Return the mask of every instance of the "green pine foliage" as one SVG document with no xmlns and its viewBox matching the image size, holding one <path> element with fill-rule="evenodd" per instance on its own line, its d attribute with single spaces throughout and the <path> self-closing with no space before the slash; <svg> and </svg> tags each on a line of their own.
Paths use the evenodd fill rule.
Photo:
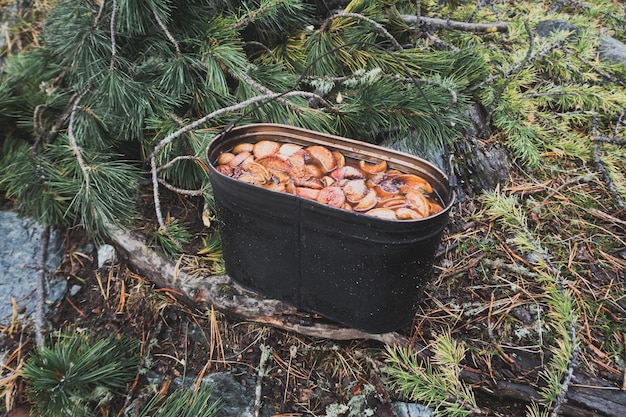
<svg viewBox="0 0 626 417">
<path fill-rule="evenodd" d="M 0 187 L 19 203 L 24 212 L 49 225 L 83 224 L 94 237 L 104 236 L 112 225 L 130 223 L 136 217 L 142 176 L 152 184 L 146 156 L 158 149 L 156 156 L 159 178 L 175 189 L 201 190 L 207 186 L 206 166 L 201 155 L 211 136 L 194 130 L 176 133 L 196 119 L 257 96 L 298 91 L 319 93 L 319 100 L 297 96 L 260 101 L 255 105 L 209 119 L 203 128 L 218 128 L 228 123 L 271 122 L 290 124 L 378 143 L 385 138 L 414 138 L 436 148 L 460 136 L 469 96 L 460 91 L 487 73 L 481 57 L 468 49 L 457 54 L 420 47 L 398 50 L 390 34 L 410 44 L 411 32 L 398 16 L 413 6 L 403 3 L 394 8 L 372 1 L 352 2 L 345 11 L 356 14 L 342 18 L 320 15 L 317 5 L 302 0 L 226 1 L 178 1 L 154 0 L 139 4 L 130 1 L 102 2 L 60 0 L 48 12 L 39 47 L 8 57 L 0 75 L 0 114 L 7 127 L 0 162 Z M 315 88 L 323 80 L 333 85 L 322 94 Z M 159 142 L 175 133 L 175 139 L 160 147 Z M 409 129 L 421 132 L 417 136 L 406 133 Z M 391 32 L 382 30 L 387 23 Z"/>
<path fill-rule="evenodd" d="M 158 394 L 147 404 L 139 414 L 138 417 L 212 417 L 217 416 L 222 406 L 220 398 L 216 400 L 211 397 L 212 389 L 208 384 L 203 384 L 198 388 L 193 390 L 183 389 L 179 389 L 170 394 L 162 401 Z"/>
<path fill-rule="evenodd" d="M 443 40 L 438 44 L 419 36 L 417 28 L 402 18 L 416 13 L 416 2 L 351 1 L 339 15 L 318 2 L 300 0 L 220 1 L 153 0 L 139 4 L 130 1 L 102 2 L 60 0 L 51 7 L 37 46 L 7 58 L 0 74 L 0 120 L 5 127 L 0 160 L 0 187 L 26 211 L 47 225 L 85 224 L 95 236 L 106 234 L 107 225 L 129 223 L 136 216 L 140 177 L 152 184 L 146 156 L 158 149 L 156 160 L 160 179 L 179 189 L 200 190 L 207 187 L 206 167 L 201 152 L 212 136 L 193 129 L 180 134 L 179 130 L 208 114 L 220 113 L 199 127 L 215 130 L 229 123 L 270 122 L 291 124 L 377 143 L 417 142 L 407 149 L 453 149 L 467 127 L 468 104 L 476 102 L 484 108 L 492 126 L 500 132 L 514 157 L 528 168 L 540 167 L 545 154 L 556 154 L 591 161 L 592 148 L 581 144 L 580 135 L 588 134 L 595 114 L 597 134 L 608 136 L 626 101 L 626 96 L 616 80 L 623 75 L 623 68 L 596 59 L 599 38 L 593 19 L 603 19 L 603 24 L 620 25 L 609 13 L 619 11 L 613 3 L 603 1 L 570 10 L 555 3 L 515 2 L 505 7 L 477 7 L 467 2 L 419 2 L 420 12 L 454 19 L 490 22 L 505 20 L 510 28 L 507 35 L 461 31 L 434 31 Z M 91 164 L 81 172 L 57 167 L 69 160 L 59 156 L 58 148 L 67 147 L 70 118 L 78 151 Z M 615 147 L 604 146 L 606 171 L 622 196 L 624 191 L 624 161 Z M 531 25 L 544 19 L 568 19 L 580 29 L 539 36 Z M 226 113 L 220 110 L 255 97 L 292 91 L 318 94 L 318 98 L 292 96 L 265 100 Z M 48 178 L 40 173 L 43 160 L 58 175 Z M 112 166 L 98 164 L 113 159 L 125 161 Z M 117 191 L 105 197 L 102 185 Z M 160 141 L 175 134 L 166 146 L 159 146 Z M 87 170 L 97 171 L 99 175 L 84 177 Z M 81 103 L 72 110 L 77 96 Z M 16 159 L 24 162 L 18 170 Z"/>
<path fill-rule="evenodd" d="M 60 334 L 51 340 L 51 345 L 40 350 L 33 351 L 25 362 L 22 372 L 26 386 L 26 395 L 31 404 L 33 415 L 45 417 L 57 417 L 64 416 L 89 417 L 95 415 L 95 409 L 110 402 L 114 398 L 126 392 L 127 386 L 135 377 L 139 363 L 137 352 L 138 343 L 126 338 L 109 337 L 97 339 L 87 334 L 68 333 Z"/>
<path fill-rule="evenodd" d="M 450 333 L 445 333 L 436 337 L 430 347 L 433 353 L 432 358 L 422 360 L 411 348 L 395 346 L 387 348 L 387 366 L 384 371 L 388 375 L 392 387 L 404 398 L 422 403 L 433 408 L 437 416 L 458 417 L 470 416 L 474 413 L 481 414 L 477 406 L 471 387 L 460 381 L 459 376 L 461 364 L 465 357 L 466 351 L 464 345 L 455 340 Z"/>
<path fill-rule="evenodd" d="M 556 414 L 564 401 L 566 393 L 578 360 L 577 322 L 578 318 L 573 293 L 567 286 L 560 270 L 552 264 L 547 250 L 534 231 L 530 229 L 527 218 L 515 196 L 505 195 L 498 189 L 483 195 L 487 214 L 511 232 L 510 243 L 531 259 L 541 273 L 538 277 L 544 288 L 544 301 L 548 309 L 547 315 L 552 337 L 550 348 L 552 355 L 548 364 L 540 373 L 544 383 L 539 393 L 543 401 L 539 404 L 532 403 L 528 408 L 528 417 L 538 417 Z"/>
</svg>

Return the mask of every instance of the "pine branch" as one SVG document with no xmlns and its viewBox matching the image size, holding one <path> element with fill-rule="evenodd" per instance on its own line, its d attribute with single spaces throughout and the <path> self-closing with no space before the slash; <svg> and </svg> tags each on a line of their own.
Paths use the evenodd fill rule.
<svg viewBox="0 0 626 417">
<path fill-rule="evenodd" d="M 530 63 L 534 46 L 534 37 L 527 20 L 524 25 L 529 38 L 529 45 L 524 59 L 516 66 L 510 68 L 503 82 L 496 91 L 492 102 L 487 110 L 487 118 L 486 116 L 487 123 L 491 123 L 492 117 L 502 95 L 507 87 L 510 83 L 514 75 L 518 73 L 523 67 L 523 63 Z"/>
<path fill-rule="evenodd" d="M 258 368 L 257 369 L 258 372 L 257 377 L 255 391 L 255 400 L 253 409 L 255 417 L 258 417 L 260 413 L 262 402 L 262 388 L 263 378 L 269 374 L 268 366 L 269 368 L 269 360 L 271 357 L 272 348 L 265 345 L 260 346 L 261 351 L 261 355 Z"/>
<path fill-rule="evenodd" d="M 531 32 L 527 22 L 525 22 L 525 26 L 528 34 L 529 34 L 529 46 L 525 58 L 509 68 L 505 74 L 501 75 L 495 75 L 488 77 L 478 84 L 470 89 L 470 91 L 474 91 L 491 84 L 500 78 L 504 78 L 506 80 L 510 80 L 515 75 L 519 73 L 524 67 L 529 66 L 539 59 L 546 56 L 554 50 L 563 46 L 569 39 L 565 38 L 559 40 L 547 46 L 536 54 L 532 56 L 532 50 L 534 47 L 534 37 Z"/>
<path fill-rule="evenodd" d="M 37 300 L 35 314 L 35 330 L 36 344 L 38 349 L 41 350 L 44 348 L 43 336 L 44 322 L 44 307 L 46 296 L 44 288 L 45 288 L 46 270 L 48 249 L 50 237 L 50 226 L 46 226 L 42 231 L 37 264 L 37 279 L 36 292 Z"/>
<path fill-rule="evenodd" d="M 167 27 L 162 21 L 159 17 L 156 11 L 156 10 L 153 9 L 153 15 L 159 26 L 163 31 L 168 39 L 173 45 L 175 49 L 177 58 L 178 57 L 180 57 L 181 53 L 180 47 L 177 41 L 174 37 L 170 32 Z"/>
<path fill-rule="evenodd" d="M 500 220 L 503 225 L 513 228 L 516 233 L 524 236 L 512 239 L 520 248 L 533 254 L 536 264 L 546 269 L 548 276 L 551 280 L 551 285 L 546 290 L 546 296 L 552 308 L 552 314 L 555 318 L 555 327 L 561 338 L 558 346 L 554 348 L 554 357 L 551 362 L 552 368 L 547 368 L 542 372 L 549 385 L 542 391 L 542 396 L 550 402 L 547 406 L 550 410 L 550 416 L 556 417 L 567 398 L 567 393 L 572 380 L 574 371 L 578 364 L 578 356 L 579 352 L 575 320 L 571 303 L 572 296 L 567 290 L 567 286 L 559 268 L 552 263 L 549 253 L 533 235 L 528 227 L 525 213 L 521 210 L 514 196 L 505 197 L 500 195 L 499 190 L 495 192 L 486 193 L 483 197 L 488 206 L 487 211 L 493 220 Z M 563 360 L 563 354 L 568 354 L 567 358 Z M 559 329 L 566 329 L 561 333 Z"/>
<path fill-rule="evenodd" d="M 81 150 L 77 143 L 76 139 L 74 135 L 74 126 L 75 116 L 77 108 L 82 96 L 78 96 L 74 101 L 70 115 L 70 119 L 67 134 L 70 145 L 76 157 L 80 167 L 81 171 L 83 172 L 86 190 L 87 194 L 90 190 L 90 172 L 91 168 L 86 164 Z"/>
<path fill-rule="evenodd" d="M 327 28 L 335 19 L 340 18 L 350 17 L 358 19 L 366 22 L 373 26 L 376 31 L 377 32 L 385 36 L 392 44 L 394 50 L 402 50 L 403 48 L 395 38 L 380 24 L 372 19 L 357 13 L 348 13 L 342 12 L 329 17 L 321 26 L 319 30 L 322 32 L 326 30 Z"/>
<path fill-rule="evenodd" d="M 95 29 L 98 27 L 104 11 L 106 3 L 108 3 L 104 0 L 101 0 L 98 12 L 96 16 L 92 27 Z"/>
<path fill-rule="evenodd" d="M 174 158 L 167 163 L 158 167 L 157 169 L 159 173 L 160 172 L 170 168 L 177 162 L 185 160 L 197 161 L 201 159 L 193 155 L 182 155 Z"/>
<path fill-rule="evenodd" d="M 597 168 L 600 172 L 606 183 L 618 206 L 622 209 L 626 209 L 626 204 L 623 199 L 609 173 L 600 155 L 601 154 L 599 141 L 594 140 L 597 134 L 597 116 L 595 113 L 592 117 L 592 130 L 593 152 L 594 162 Z"/>
<path fill-rule="evenodd" d="M 270 95 L 275 94 L 272 90 L 257 82 L 250 77 L 245 74 L 236 72 L 229 68 L 227 68 L 227 72 L 233 77 L 239 80 L 244 82 L 253 88 L 266 95 Z M 279 97 L 274 100 L 288 107 L 297 113 L 301 110 L 293 105 L 294 104 L 282 98 L 283 97 Z"/>
<path fill-rule="evenodd" d="M 116 21 L 116 17 L 118 6 L 118 0 L 112 0 L 112 9 L 110 25 L 111 52 L 110 70 L 113 70 L 115 66 L 115 59 L 117 54 L 116 37 L 115 27 Z M 106 0 L 100 0 L 103 2 Z"/>
<path fill-rule="evenodd" d="M 188 190 L 175 187 L 164 180 L 162 179 L 158 179 L 158 182 L 165 187 L 171 191 L 175 192 L 182 195 L 193 196 L 200 196 L 204 195 L 205 191 L 206 190 Z"/>
<path fill-rule="evenodd" d="M 497 32 L 502 33 L 507 33 L 509 29 L 507 24 L 503 22 L 489 23 L 470 23 L 445 19 L 427 17 L 416 15 L 401 15 L 400 17 L 408 24 L 416 24 L 429 26 L 436 29 L 447 29 L 458 30 L 467 32 L 482 33 L 493 33 Z"/>
</svg>

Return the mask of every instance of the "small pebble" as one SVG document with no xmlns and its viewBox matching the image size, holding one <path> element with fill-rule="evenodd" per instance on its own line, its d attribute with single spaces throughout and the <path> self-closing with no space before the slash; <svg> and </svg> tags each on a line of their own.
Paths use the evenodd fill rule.
<svg viewBox="0 0 626 417">
<path fill-rule="evenodd" d="M 104 244 L 98 248 L 97 254 L 98 260 L 98 268 L 102 268 L 107 262 L 114 263 L 116 260 L 116 254 L 115 249 L 112 245 Z"/>
</svg>

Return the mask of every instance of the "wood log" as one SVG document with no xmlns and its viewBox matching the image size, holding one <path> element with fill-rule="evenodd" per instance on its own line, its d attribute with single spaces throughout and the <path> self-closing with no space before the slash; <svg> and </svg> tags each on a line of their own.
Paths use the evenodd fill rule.
<svg viewBox="0 0 626 417">
<path fill-rule="evenodd" d="M 158 287 L 174 289 L 179 294 L 182 302 L 195 307 L 212 307 L 230 317 L 271 326 L 306 336 L 340 340 L 362 339 L 376 341 L 384 344 L 408 346 L 409 340 L 399 333 L 373 334 L 316 319 L 310 320 L 306 314 L 279 300 L 267 299 L 242 287 L 227 276 L 195 277 L 180 269 L 179 265 L 159 255 L 147 246 L 145 238 L 129 231 L 113 228 L 111 232 L 111 242 L 118 250 L 121 259 L 125 260 L 131 268 L 147 278 Z M 571 417 L 624 417 L 626 410 L 626 392 L 615 388 L 614 384 L 587 375 L 579 371 L 575 376 L 574 382 L 568 391 L 567 402 L 561 409 L 561 415 Z M 461 379 L 479 391 L 501 401 L 520 401 L 525 403 L 540 399 L 536 388 L 530 385 L 502 380 L 494 382 L 489 377 L 474 369 L 466 368 L 461 373 Z M 520 374 L 539 369 L 541 364 L 538 356 L 518 355 L 518 361 L 515 365 Z M 412 345 L 422 357 L 430 355 L 426 347 Z"/>
<path fill-rule="evenodd" d="M 195 277 L 181 270 L 178 265 L 160 256 L 146 245 L 145 239 L 136 234 L 118 229 L 113 229 L 111 238 L 121 257 L 125 259 L 133 269 L 149 279 L 158 287 L 174 289 L 182 295 L 181 301 L 189 305 L 213 307 L 217 310 L 231 317 L 239 319 L 268 325 L 308 336 L 340 340 L 366 339 L 388 344 L 405 343 L 404 337 L 394 332 L 379 334 L 372 334 L 326 322 L 311 322 L 303 312 L 288 304 L 278 300 L 262 298 L 257 294 L 242 287 L 226 275 L 222 276 Z"/>
</svg>

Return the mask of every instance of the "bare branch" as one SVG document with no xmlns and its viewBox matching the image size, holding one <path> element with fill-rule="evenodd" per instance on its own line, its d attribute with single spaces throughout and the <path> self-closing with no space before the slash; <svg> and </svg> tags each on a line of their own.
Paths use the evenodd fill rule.
<svg viewBox="0 0 626 417">
<path fill-rule="evenodd" d="M 438 29 L 447 29 L 458 30 L 467 32 L 482 33 L 494 33 L 498 32 L 503 33 L 508 33 L 508 26 L 505 22 L 485 23 L 470 23 L 458 21 L 420 16 L 406 15 L 401 15 L 401 17 L 407 24 L 415 24 L 426 25 Z"/>
<path fill-rule="evenodd" d="M 287 97 L 298 97 L 313 98 L 323 100 L 320 96 L 313 93 L 302 91 L 292 91 L 284 93 L 274 93 L 256 96 L 244 101 L 231 106 L 219 109 L 183 127 L 169 135 L 159 142 L 148 158 L 152 158 L 156 155 L 167 145 L 185 133 L 194 129 L 206 123 L 210 120 L 224 114 L 234 112 L 245 108 L 253 104 L 263 101 L 270 101 L 278 98 Z"/>
<path fill-rule="evenodd" d="M 97 14 L 95 20 L 94 18 L 94 23 L 92 27 L 94 28 L 94 29 L 98 27 L 100 20 L 103 14 L 106 3 L 106 1 L 105 0 L 101 0 L 98 13 Z"/>
<path fill-rule="evenodd" d="M 117 52 L 116 43 L 115 31 L 115 27 L 117 8 L 117 4 L 118 6 L 117 0 L 113 0 L 113 7 L 111 17 L 110 27 L 111 49 L 111 56 L 110 69 L 113 70 L 116 64 L 114 63 Z"/>
<path fill-rule="evenodd" d="M 162 179 L 158 179 L 158 182 L 165 187 L 170 190 L 177 193 L 182 195 L 193 196 L 201 196 L 204 194 L 204 190 L 188 190 L 175 187 L 164 180 Z"/>
<path fill-rule="evenodd" d="M 157 171 L 160 172 L 167 169 L 171 168 L 173 165 L 179 161 L 184 160 L 191 160 L 196 161 L 200 159 L 196 156 L 192 155 L 183 155 L 174 158 L 166 164 L 163 165 L 157 168 Z"/>
<path fill-rule="evenodd" d="M 44 346 L 43 339 L 44 317 L 44 306 L 46 297 L 44 287 L 46 272 L 47 257 L 50 234 L 50 226 L 46 226 L 42 231 L 37 264 L 37 276 L 36 291 L 37 299 L 35 313 L 35 334 L 37 347 L 41 350 Z"/>
<path fill-rule="evenodd" d="M 597 136 L 597 119 L 596 115 L 593 115 L 592 120 L 592 129 L 593 151 L 594 161 L 598 170 L 602 175 L 618 206 L 622 209 L 626 208 L 626 204 L 623 199 L 611 177 L 601 157 L 600 142 L 593 139 Z"/>
<path fill-rule="evenodd" d="M 170 233 L 168 228 L 164 220 L 161 209 L 160 199 L 158 186 L 159 182 L 157 175 L 156 156 L 152 155 L 151 154 L 150 158 L 153 188 L 153 197 L 155 205 L 155 210 L 158 222 L 161 229 L 170 240 L 180 249 L 182 249 L 182 244 Z"/>
<path fill-rule="evenodd" d="M 75 100 L 72 106 L 67 134 L 70 145 L 72 149 L 75 154 L 81 170 L 85 178 L 86 191 L 88 192 L 90 188 L 90 172 L 91 168 L 87 165 L 83 157 L 82 152 L 76 140 L 74 133 L 74 121 L 76 112 L 80 101 L 83 96 L 78 96 Z"/>
<path fill-rule="evenodd" d="M 180 57 L 181 53 L 180 47 L 177 41 L 169 31 L 166 26 L 159 17 L 155 10 L 153 8 L 153 15 L 159 26 L 163 31 L 166 35 L 168 39 L 173 45 L 175 49 L 177 57 Z"/>
<path fill-rule="evenodd" d="M 258 90 L 263 94 L 270 95 L 275 93 L 268 88 L 252 79 L 253 78 L 238 73 L 229 68 L 228 67 L 227 71 L 231 76 L 239 80 L 244 82 L 254 88 Z M 287 100 L 282 99 L 282 97 L 277 97 L 276 101 L 288 107 L 297 112 L 300 110 Z"/>
<path fill-rule="evenodd" d="M 331 21 L 337 18 L 350 17 L 358 19 L 366 22 L 373 26 L 377 32 L 383 35 L 390 40 L 395 50 L 402 50 L 403 48 L 399 43 L 384 27 L 374 20 L 360 14 L 354 13 L 341 13 L 330 17 L 327 21 Z M 322 26 L 326 25 L 325 22 Z"/>
</svg>

